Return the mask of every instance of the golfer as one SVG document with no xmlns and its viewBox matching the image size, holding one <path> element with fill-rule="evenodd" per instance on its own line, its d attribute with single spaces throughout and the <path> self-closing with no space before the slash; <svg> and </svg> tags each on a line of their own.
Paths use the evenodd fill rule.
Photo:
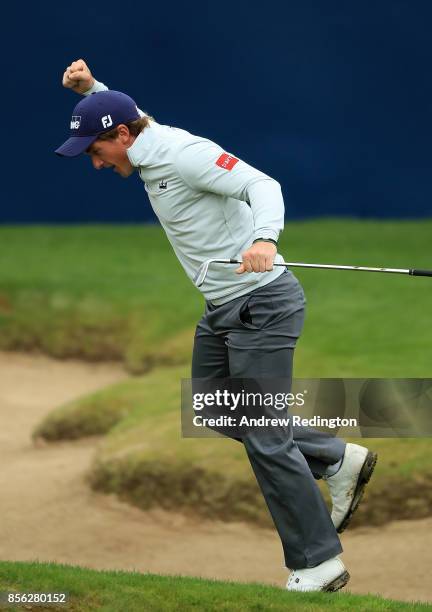
<svg viewBox="0 0 432 612">
<path fill-rule="evenodd" d="M 192 135 L 184 130 L 162 125 L 138 109 L 134 101 L 124 93 L 113 91 L 94 79 L 85 62 L 81 58 L 68 66 L 63 76 L 63 85 L 85 96 L 73 109 L 68 140 L 55 151 L 58 155 L 68 157 L 88 154 L 95 169 L 111 168 L 124 178 L 137 173 L 144 184 L 153 209 L 187 275 L 192 279 L 203 262 L 211 258 L 234 258 L 243 261 L 235 271 L 232 266 L 216 265 L 211 268 L 201 289 L 206 302 L 205 312 L 196 329 L 192 365 L 192 379 L 248 378 L 261 379 L 276 378 L 291 381 L 294 350 L 303 325 L 305 301 L 301 285 L 291 272 L 272 264 L 284 260 L 277 252 L 278 238 L 284 224 L 284 207 L 280 184 L 208 139 Z M 250 434 L 242 440 L 248 457 L 282 542 L 286 567 L 291 570 L 287 584 L 289 591 L 337 591 L 349 581 L 349 575 L 339 556 L 342 550 L 338 535 L 347 525 L 357 507 L 365 485 L 369 481 L 377 456 L 362 446 L 347 443 L 310 428 L 289 426 L 282 437 L 278 431 L 269 438 Z M 333 507 L 330 515 L 315 481 L 324 478 L 329 486 Z"/>
</svg>

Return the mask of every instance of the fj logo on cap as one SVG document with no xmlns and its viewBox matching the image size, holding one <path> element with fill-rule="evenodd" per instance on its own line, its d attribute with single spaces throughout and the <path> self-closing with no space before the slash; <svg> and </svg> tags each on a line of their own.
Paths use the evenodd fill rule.
<svg viewBox="0 0 432 612">
<path fill-rule="evenodd" d="M 70 127 L 71 130 L 78 129 L 79 129 L 81 120 L 81 116 L 72 116 Z"/>
<path fill-rule="evenodd" d="M 105 128 L 109 127 L 113 125 L 113 122 L 110 114 L 106 116 L 102 117 L 102 119 L 101 119 L 103 127 Z"/>
</svg>

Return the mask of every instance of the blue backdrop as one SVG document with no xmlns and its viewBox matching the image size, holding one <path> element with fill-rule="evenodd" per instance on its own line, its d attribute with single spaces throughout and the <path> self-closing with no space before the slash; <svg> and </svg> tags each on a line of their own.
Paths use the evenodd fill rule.
<svg viewBox="0 0 432 612">
<path fill-rule="evenodd" d="M 424 1 L 394 0 L 324 2 L 320 0 L 250 2 L 218 0 L 212 2 L 154 3 L 106 0 L 101 3 L 33 3 L 3 6 L 2 71 L 3 193 L 0 222 L 142 221 L 154 218 L 142 184 L 136 175 L 125 181 L 107 169 L 96 173 L 87 157 L 71 160 L 57 158 L 52 151 L 67 137 L 71 111 L 79 96 L 61 87 L 62 72 L 73 59 L 85 58 L 96 77 L 112 88 L 125 91 L 160 122 L 177 126 L 207 137 L 279 180 L 283 187 L 288 218 L 330 215 L 369 217 L 418 217 L 432 214 L 431 35 L 432 3 Z"/>
</svg>

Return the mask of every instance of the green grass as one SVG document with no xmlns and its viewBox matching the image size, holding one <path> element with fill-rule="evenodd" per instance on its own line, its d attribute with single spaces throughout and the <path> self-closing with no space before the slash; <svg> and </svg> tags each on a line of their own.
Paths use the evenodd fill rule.
<svg viewBox="0 0 432 612">
<path fill-rule="evenodd" d="M 96 360 L 121 359 L 133 372 L 144 372 L 155 365 L 185 363 L 189 361 L 194 326 L 203 308 L 203 300 L 183 272 L 161 229 L 155 226 L 2 227 L 0 231 L 0 348 L 27 350 L 37 349 L 57 357 L 77 357 Z M 432 358 L 432 329 L 429 318 L 432 307 L 432 282 L 426 278 L 346 272 L 298 270 L 297 274 L 304 286 L 308 300 L 307 322 L 296 354 L 296 375 L 305 377 L 336 376 L 429 377 Z M 280 242 L 280 251 L 288 260 L 398 267 L 431 267 L 430 244 L 432 221 L 410 222 L 361 222 L 350 220 L 322 220 L 288 224 Z"/>
<path fill-rule="evenodd" d="M 252 475 L 243 447 L 240 443 L 222 438 L 182 438 L 180 427 L 180 379 L 188 376 L 188 367 L 181 366 L 176 368 L 158 368 L 149 374 L 122 382 L 61 407 L 50 414 L 36 429 L 34 435 L 48 440 L 73 439 L 88 435 L 107 434 L 99 443 L 96 457 L 89 473 L 89 481 L 94 489 L 108 493 L 115 493 L 125 500 L 143 509 L 158 506 L 166 509 L 197 513 L 206 518 L 218 518 L 226 521 L 245 520 L 264 526 L 271 526 L 271 520 L 261 494 Z M 432 504 L 432 456 L 429 439 L 409 439 L 361 440 L 379 453 L 379 462 L 366 498 L 356 514 L 354 525 L 379 525 L 393 519 L 429 517 Z"/>
<path fill-rule="evenodd" d="M 56 357 L 77 357 L 92 360 L 123 360 L 131 371 L 145 371 L 157 363 L 185 363 L 190 356 L 193 328 L 202 305 L 193 287 L 184 274 L 160 228 L 155 226 L 110 226 L 44 227 L 31 226 L 27 227 L 0 227 L 1 254 L 0 261 L 0 348 L 27 350 L 38 349 Z"/>
<path fill-rule="evenodd" d="M 132 612 L 167 612 L 181 610 L 187 611 L 196 610 L 236 612 L 245 611 L 284 611 L 294 609 L 299 612 L 318 612 L 322 610 L 342 610 L 353 609 L 360 612 L 411 611 L 432 609 L 428 603 L 405 603 L 369 595 L 361 596 L 341 592 L 334 594 L 312 593 L 288 593 L 284 589 L 251 583 L 247 584 L 214 581 L 176 576 L 163 576 L 128 572 L 98 571 L 69 566 L 52 564 L 0 562 L 0 590 L 20 592 L 68 592 L 70 602 L 65 606 L 55 608 L 75 612 L 87 612 L 95 610 L 106 612 L 118 612 L 123 609 Z M 11 611 L 29 609 L 15 606 L 6 608 Z M 37 610 L 49 610 L 54 608 L 42 607 L 31 607 Z"/>
</svg>

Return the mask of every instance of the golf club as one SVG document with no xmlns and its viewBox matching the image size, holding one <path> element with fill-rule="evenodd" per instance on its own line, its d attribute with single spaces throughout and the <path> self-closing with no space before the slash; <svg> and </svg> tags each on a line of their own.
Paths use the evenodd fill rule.
<svg viewBox="0 0 432 612">
<path fill-rule="evenodd" d="M 321 269 L 340 270 L 371 272 L 392 273 L 397 274 L 406 274 L 412 276 L 427 276 L 432 277 L 432 270 L 414 269 L 380 268 L 358 266 L 323 264 L 295 262 L 282 262 L 272 264 L 276 266 L 307 268 Z M 209 259 L 202 264 L 195 275 L 194 282 L 197 287 L 202 286 L 208 273 L 209 266 L 214 263 L 227 264 L 237 264 L 239 265 L 243 262 L 233 259 Z"/>
</svg>

